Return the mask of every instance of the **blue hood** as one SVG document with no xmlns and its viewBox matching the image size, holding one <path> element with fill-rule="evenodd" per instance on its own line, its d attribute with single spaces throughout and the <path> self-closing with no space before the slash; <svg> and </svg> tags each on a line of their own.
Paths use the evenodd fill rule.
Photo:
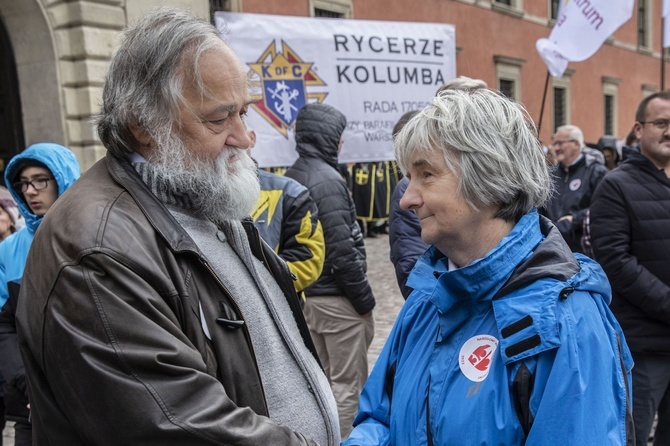
<svg viewBox="0 0 670 446">
<path fill-rule="evenodd" d="M 14 189 L 12 183 L 19 169 L 26 165 L 26 161 L 31 160 L 37 161 L 44 165 L 50 170 L 58 185 L 58 194 L 59 198 L 80 176 L 80 168 L 76 157 L 70 150 L 60 145 L 52 143 L 38 143 L 30 146 L 25 150 L 11 159 L 5 171 L 5 182 L 26 222 L 26 226 L 31 233 L 35 233 L 42 219 L 31 211 L 22 194 Z"/>
</svg>

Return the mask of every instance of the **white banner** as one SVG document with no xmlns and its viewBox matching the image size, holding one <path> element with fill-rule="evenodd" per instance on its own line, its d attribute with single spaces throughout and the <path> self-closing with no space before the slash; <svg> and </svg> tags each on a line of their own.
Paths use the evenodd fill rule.
<svg viewBox="0 0 670 446">
<path fill-rule="evenodd" d="M 392 22 L 294 17 L 287 16 L 216 12 L 216 25 L 247 67 L 250 77 L 262 86 L 263 98 L 250 109 L 247 122 L 257 135 L 257 142 L 252 154 L 261 167 L 291 165 L 297 157 L 294 139 L 294 124 L 297 111 L 306 103 L 323 102 L 331 105 L 345 114 L 348 122 L 343 137 L 344 142 L 339 162 L 383 161 L 393 159 L 392 128 L 404 112 L 422 108 L 429 103 L 439 87 L 456 76 L 455 27 L 447 24 Z"/>
<path fill-rule="evenodd" d="M 582 61 L 590 57 L 597 51 L 607 38 L 611 35 L 624 23 L 632 17 L 634 0 L 572 0 L 563 1 L 557 21 L 548 39 L 539 39 L 536 44 L 537 50 L 546 64 L 552 76 L 559 77 L 563 75 L 569 61 L 577 62 Z"/>
</svg>

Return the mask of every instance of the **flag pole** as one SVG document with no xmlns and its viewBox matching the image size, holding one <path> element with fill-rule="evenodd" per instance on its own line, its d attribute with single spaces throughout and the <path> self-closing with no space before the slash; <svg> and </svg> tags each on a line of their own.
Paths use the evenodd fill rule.
<svg viewBox="0 0 670 446">
<path fill-rule="evenodd" d="M 537 126 L 538 139 L 539 137 L 540 139 L 540 134 L 542 122 L 544 111 L 546 98 L 548 87 L 550 77 L 550 73 L 548 69 L 547 71 L 547 75 L 546 76 L 543 95 L 542 100 L 540 113 L 539 120 Z"/>
</svg>

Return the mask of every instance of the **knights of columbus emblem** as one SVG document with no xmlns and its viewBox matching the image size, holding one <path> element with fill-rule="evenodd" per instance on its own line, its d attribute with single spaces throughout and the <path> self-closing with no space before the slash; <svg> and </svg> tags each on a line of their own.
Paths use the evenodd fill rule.
<svg viewBox="0 0 670 446">
<path fill-rule="evenodd" d="M 293 126 L 299 109 L 309 102 L 322 103 L 328 93 L 324 92 L 318 93 L 305 91 L 307 86 L 326 86 L 325 82 L 314 72 L 313 63 L 305 62 L 283 41 L 281 41 L 282 51 L 277 53 L 274 40 L 265 50 L 255 63 L 249 63 L 250 70 L 247 76 L 251 78 L 259 75 L 263 91 L 262 97 L 251 106 L 270 124 L 284 136 L 288 137 L 287 130 Z"/>
</svg>

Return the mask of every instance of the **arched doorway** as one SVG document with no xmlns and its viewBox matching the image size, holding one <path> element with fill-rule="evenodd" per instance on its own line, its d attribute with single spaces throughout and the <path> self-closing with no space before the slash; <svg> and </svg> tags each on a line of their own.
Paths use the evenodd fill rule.
<svg viewBox="0 0 670 446">
<path fill-rule="evenodd" d="M 6 28 L 1 18 L 0 20 L 0 171 L 3 176 L 0 184 L 4 185 L 4 169 L 10 158 L 24 149 L 24 135 L 21 116 L 21 107 L 16 66 L 12 46 Z"/>
</svg>

